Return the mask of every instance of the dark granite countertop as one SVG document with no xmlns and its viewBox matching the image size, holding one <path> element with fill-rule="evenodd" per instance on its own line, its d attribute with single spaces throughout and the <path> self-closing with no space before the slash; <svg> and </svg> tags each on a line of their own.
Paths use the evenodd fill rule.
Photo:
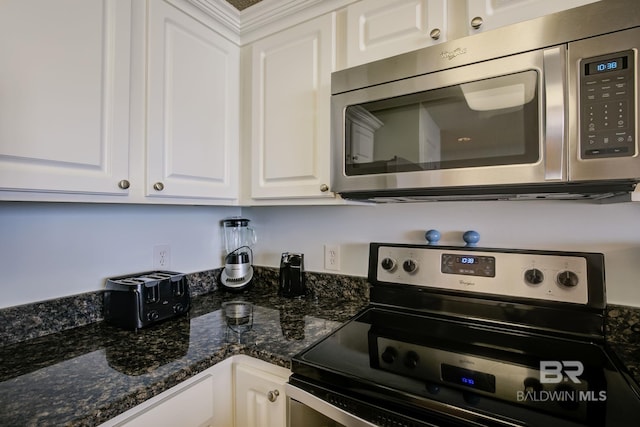
<svg viewBox="0 0 640 427">
<path fill-rule="evenodd" d="M 94 426 L 106 421 L 233 355 L 246 354 L 288 368 L 292 356 L 327 334 L 354 315 L 368 303 L 368 287 L 365 279 L 317 274 L 308 276 L 311 291 L 308 297 L 300 299 L 285 299 L 277 296 L 277 271 L 263 267 L 259 272 L 257 285 L 247 292 L 234 294 L 216 290 L 212 273 L 194 274 L 190 285 L 194 296 L 191 309 L 187 316 L 170 320 L 137 332 L 121 330 L 104 323 L 94 309 L 102 303 L 99 293 L 24 307 L 6 309 L 1 314 L 6 345 L 0 347 L 0 426 Z M 606 332 L 607 344 L 640 384 L 640 308 L 611 306 L 607 310 Z M 239 333 L 228 326 L 223 309 L 223 302 L 239 300 L 253 305 L 253 323 L 251 329 Z M 86 325 L 41 336 L 34 325 L 66 327 L 69 322 L 79 323 L 76 317 L 78 304 L 88 313 Z M 70 300 L 74 306 L 72 310 L 63 310 Z M 31 337 L 26 340 L 18 340 L 20 336 Z"/>
<path fill-rule="evenodd" d="M 125 331 L 100 322 L 6 346 L 0 348 L 0 426 L 97 425 L 135 406 L 232 355 L 245 354 L 288 368 L 292 356 L 336 328 L 366 305 L 363 299 L 318 298 L 288 299 L 278 297 L 271 287 L 255 288 L 242 294 L 234 294 L 218 291 L 193 298 L 192 308 L 187 316 L 170 320 L 139 332 Z M 228 326 L 222 307 L 223 301 L 242 300 L 253 304 L 253 324 L 251 329 L 238 334 Z"/>
</svg>

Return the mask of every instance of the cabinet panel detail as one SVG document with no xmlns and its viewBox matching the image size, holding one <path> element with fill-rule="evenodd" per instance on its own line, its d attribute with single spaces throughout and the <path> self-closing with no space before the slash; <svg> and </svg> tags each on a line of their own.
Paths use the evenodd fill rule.
<svg viewBox="0 0 640 427">
<path fill-rule="evenodd" d="M 335 56 L 333 15 L 321 17 L 304 24 L 255 42 L 252 48 L 253 77 L 252 82 L 252 198 L 300 197 L 324 197 L 320 190 L 321 184 L 328 184 L 329 174 L 329 116 L 330 78 Z"/>
<path fill-rule="evenodd" d="M 128 194 L 117 186 L 119 181 L 128 178 L 131 2 L 116 0 L 63 0 L 52 2 L 45 0 L 3 0 L 0 16 L 0 130 L 0 185 L 1 189 L 47 191 Z"/>
<path fill-rule="evenodd" d="M 239 48 L 220 36 L 212 30 L 164 2 L 150 2 L 150 39 L 148 80 L 149 84 L 148 103 L 148 164 L 147 195 L 154 196 L 221 198 L 237 198 L 235 170 L 234 166 L 237 162 L 239 122 Z M 163 184 L 160 192 L 154 185 L 159 182 Z"/>
<path fill-rule="evenodd" d="M 447 40 L 446 3 L 442 0 L 370 0 L 351 4 L 346 10 L 347 66 L 353 66 L 439 43 Z M 435 39 L 430 38 L 430 31 L 439 29 L 439 37 Z"/>
</svg>

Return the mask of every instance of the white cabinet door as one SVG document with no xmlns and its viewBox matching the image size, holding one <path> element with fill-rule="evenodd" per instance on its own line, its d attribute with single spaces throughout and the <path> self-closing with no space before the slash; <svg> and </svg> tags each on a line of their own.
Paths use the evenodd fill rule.
<svg viewBox="0 0 640 427">
<path fill-rule="evenodd" d="M 328 190 L 330 175 L 330 77 L 335 59 L 335 14 L 331 13 L 296 26 L 254 42 L 251 48 L 252 85 L 251 102 L 251 150 L 252 162 L 251 197 L 255 199 L 288 198 L 334 197 Z"/>
<path fill-rule="evenodd" d="M 286 427 L 286 404 L 285 385 L 287 381 L 289 372 L 283 368 L 253 359 L 247 363 L 241 361 L 234 365 L 235 401 L 235 425 L 239 427 Z"/>
<path fill-rule="evenodd" d="M 147 135 L 147 171 L 146 194 L 150 196 L 173 197 L 237 199 L 238 195 L 239 113 L 239 47 L 224 38 L 208 27 L 163 0 L 149 1 Z"/>
<path fill-rule="evenodd" d="M 528 20 L 591 3 L 599 0 L 565 0 L 561 1 L 555 0 L 467 0 L 467 13 L 468 21 L 466 25 L 469 34 L 485 31 Z M 472 24 L 473 19 L 476 19 L 476 25 L 480 24 L 476 29 Z"/>
<path fill-rule="evenodd" d="M 0 190 L 127 194 L 127 190 L 118 187 L 119 180 L 128 180 L 130 47 L 131 29 L 131 0 L 3 0 L 0 4 Z"/>
<path fill-rule="evenodd" d="M 232 400 L 232 359 L 229 358 L 151 399 L 101 425 L 100 427 L 173 427 L 177 426 L 192 427 L 228 427 L 233 426 Z"/>
<path fill-rule="evenodd" d="M 346 10 L 346 40 L 347 68 L 436 44 L 447 40 L 447 11 L 446 0 L 364 0 L 348 6 Z"/>
</svg>

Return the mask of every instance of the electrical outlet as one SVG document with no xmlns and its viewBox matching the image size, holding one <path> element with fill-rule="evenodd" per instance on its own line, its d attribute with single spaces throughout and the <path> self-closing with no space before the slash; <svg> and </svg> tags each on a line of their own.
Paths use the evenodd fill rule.
<svg viewBox="0 0 640 427">
<path fill-rule="evenodd" d="M 340 245 L 324 245 L 325 253 L 325 269 L 327 270 L 340 271 Z"/>
<path fill-rule="evenodd" d="M 160 270 L 166 270 L 170 269 L 171 259 L 171 250 L 168 244 L 158 245 L 154 246 L 153 253 L 153 268 Z"/>
</svg>

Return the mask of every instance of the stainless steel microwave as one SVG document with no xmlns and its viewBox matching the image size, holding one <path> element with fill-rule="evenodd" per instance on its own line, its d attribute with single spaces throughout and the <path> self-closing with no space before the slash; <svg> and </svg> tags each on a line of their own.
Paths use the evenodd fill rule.
<svg viewBox="0 0 640 427">
<path fill-rule="evenodd" d="M 463 199 L 604 198 L 630 194 L 640 178 L 640 156 L 638 141 L 638 50 L 640 46 L 640 17 L 634 0 L 602 0 L 596 3 L 337 72 L 332 75 L 332 188 L 344 198 L 375 201 L 452 200 Z"/>
</svg>

